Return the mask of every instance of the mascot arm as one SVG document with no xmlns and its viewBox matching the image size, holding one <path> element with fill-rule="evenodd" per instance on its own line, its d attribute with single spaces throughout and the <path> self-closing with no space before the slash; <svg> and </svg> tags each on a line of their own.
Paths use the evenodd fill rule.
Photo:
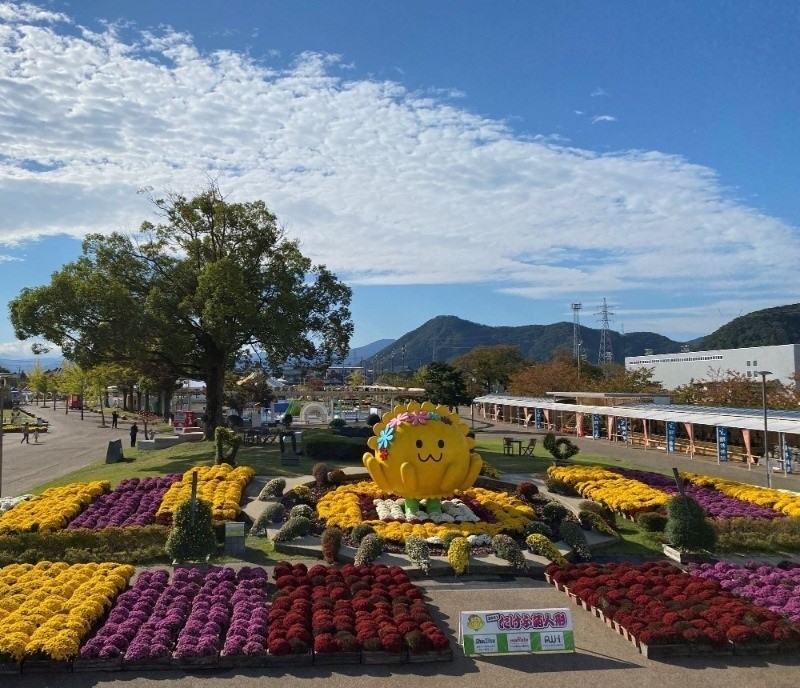
<svg viewBox="0 0 800 688">
<path fill-rule="evenodd" d="M 451 463 L 447 467 L 441 480 L 440 487 L 443 494 L 450 494 L 456 490 L 461 489 L 464 482 L 466 480 L 463 463 Z"/>
<path fill-rule="evenodd" d="M 416 496 L 415 494 L 419 487 L 417 473 L 414 465 L 408 462 L 401 463 L 400 472 L 401 481 L 408 495 L 412 497 Z"/>
<path fill-rule="evenodd" d="M 473 486 L 481 470 L 484 461 L 476 454 L 470 454 L 470 464 L 466 475 L 463 481 L 459 487 L 462 490 L 467 490 Z"/>
<path fill-rule="evenodd" d="M 385 465 L 371 453 L 365 453 L 362 460 L 364 465 L 374 482 L 383 490 L 389 492 L 393 491 L 385 472 Z"/>
</svg>

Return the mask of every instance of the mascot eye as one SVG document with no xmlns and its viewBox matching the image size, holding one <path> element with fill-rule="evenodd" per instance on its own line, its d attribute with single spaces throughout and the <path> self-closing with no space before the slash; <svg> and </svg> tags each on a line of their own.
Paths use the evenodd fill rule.
<svg viewBox="0 0 800 688">
<path fill-rule="evenodd" d="M 441 449 L 443 448 L 445 444 L 444 440 L 440 439 L 437 444 L 439 445 L 437 446 Z"/>
<path fill-rule="evenodd" d="M 423 442 L 421 439 L 417 439 L 416 442 L 416 447 L 418 448 L 422 448 L 423 444 Z"/>
</svg>

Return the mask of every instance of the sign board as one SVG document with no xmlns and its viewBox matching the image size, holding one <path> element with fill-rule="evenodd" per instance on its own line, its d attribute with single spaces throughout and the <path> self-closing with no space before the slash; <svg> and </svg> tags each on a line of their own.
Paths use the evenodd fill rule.
<svg viewBox="0 0 800 688">
<path fill-rule="evenodd" d="M 781 440 L 783 445 L 784 455 L 784 464 L 785 472 L 788 474 L 794 473 L 793 472 L 794 449 L 787 444 L 785 434 L 782 434 Z"/>
<path fill-rule="evenodd" d="M 570 611 L 565 608 L 547 609 L 475 611 L 461 611 L 459 623 L 459 634 L 465 655 L 484 655 L 575 651 L 575 645 Z"/>
<path fill-rule="evenodd" d="M 601 426 L 600 423 L 600 414 L 592 414 L 592 430 L 594 439 L 599 439 L 600 437 Z"/>
<path fill-rule="evenodd" d="M 717 427 L 717 448 L 718 462 L 728 462 L 728 428 L 724 427 Z"/>
<path fill-rule="evenodd" d="M 618 432 L 619 436 L 624 443 L 628 443 L 628 430 L 627 419 L 623 418 L 618 418 Z"/>
<path fill-rule="evenodd" d="M 122 440 L 114 440 L 108 442 L 107 452 L 105 462 L 108 463 L 116 463 L 124 460 L 122 445 Z"/>
<path fill-rule="evenodd" d="M 675 452 L 676 444 L 677 427 L 676 422 L 672 421 L 667 421 L 667 452 Z"/>
<path fill-rule="evenodd" d="M 543 414 L 542 409 L 536 407 L 535 412 L 535 426 L 538 430 L 543 427 Z"/>
</svg>

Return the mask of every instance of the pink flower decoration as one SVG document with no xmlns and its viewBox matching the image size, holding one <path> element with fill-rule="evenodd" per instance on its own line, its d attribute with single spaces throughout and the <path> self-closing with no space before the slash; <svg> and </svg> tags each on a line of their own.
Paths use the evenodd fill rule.
<svg viewBox="0 0 800 688">
<path fill-rule="evenodd" d="M 393 428 L 398 426 L 405 422 L 409 421 L 409 413 L 402 413 L 392 419 L 387 423 L 387 427 Z"/>
<path fill-rule="evenodd" d="M 408 414 L 408 421 L 413 425 L 423 425 L 427 423 L 429 419 L 427 412 L 421 411 L 413 412 Z"/>
</svg>

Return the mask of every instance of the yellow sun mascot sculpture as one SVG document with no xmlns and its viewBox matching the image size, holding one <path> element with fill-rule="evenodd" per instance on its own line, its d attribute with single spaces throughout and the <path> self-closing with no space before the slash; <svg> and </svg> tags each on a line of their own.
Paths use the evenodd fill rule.
<svg viewBox="0 0 800 688">
<path fill-rule="evenodd" d="M 404 498 L 406 514 L 420 511 L 420 500 L 426 500 L 425 510 L 429 513 L 441 513 L 441 498 L 452 496 L 456 490 L 463 491 L 472 486 L 482 467 L 482 458 L 474 451 L 475 439 L 467 436 L 470 428 L 444 406 L 435 406 L 427 401 L 422 404 L 411 402 L 406 406 L 399 406 L 384 414 L 381 421 L 373 426 L 374 435 L 368 439 L 368 445 L 373 452 L 364 454 L 363 462 L 372 479 L 383 489 Z"/>
</svg>

